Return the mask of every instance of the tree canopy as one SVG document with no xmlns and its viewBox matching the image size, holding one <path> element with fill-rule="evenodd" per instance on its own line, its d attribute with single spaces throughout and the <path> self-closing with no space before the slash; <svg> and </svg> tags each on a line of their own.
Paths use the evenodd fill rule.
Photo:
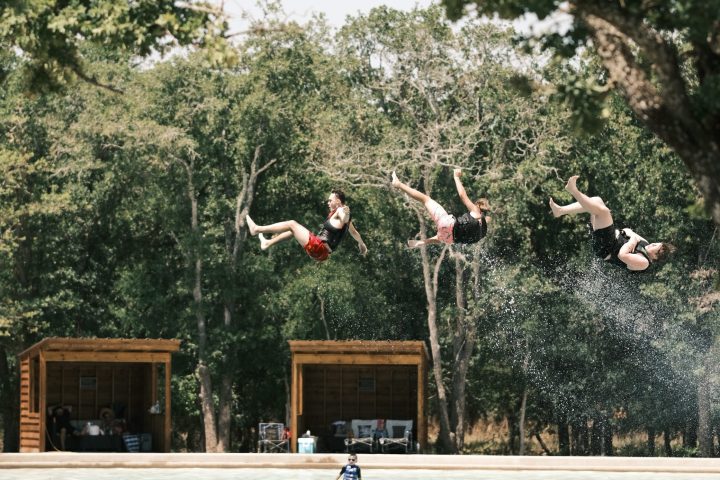
<svg viewBox="0 0 720 480">
<path fill-rule="evenodd" d="M 519 0 L 501 1 L 443 0 L 449 18 L 457 19 L 468 13 L 467 7 L 472 5 L 477 15 L 497 15 L 505 19 L 517 19 L 530 12 L 542 19 L 562 12 L 570 15 L 564 20 L 571 24 L 568 29 L 547 30 L 534 37 L 524 37 L 528 46 L 536 45 L 552 54 L 557 61 L 569 65 L 582 49 L 592 49 L 602 62 L 604 72 L 570 67 L 570 74 L 555 82 L 557 95 L 570 104 L 577 119 L 587 122 L 589 117 L 605 116 L 607 111 L 597 105 L 610 101 L 609 91 L 617 90 L 638 119 L 677 153 L 691 173 L 716 224 L 720 224 L 720 173 L 718 166 L 720 121 L 720 3 L 695 0 L 654 2 L 581 0 L 572 2 Z"/>
<path fill-rule="evenodd" d="M 94 74 L 87 71 L 87 59 L 83 52 L 89 43 L 117 53 L 119 57 L 131 55 L 146 57 L 154 53 L 162 54 L 172 48 L 190 45 L 213 48 L 215 60 L 230 51 L 223 36 L 227 29 L 224 12 L 209 2 L 188 2 L 172 0 L 142 0 L 130 2 L 100 1 L 12 0 L 3 3 L 0 9 L 0 45 L 5 50 L 12 49 L 26 60 L 22 65 L 26 82 L 29 90 L 40 91 L 64 87 L 75 78 L 115 90 L 111 79 L 99 71 Z"/>
<path fill-rule="evenodd" d="M 181 451 L 253 451 L 258 422 L 284 418 L 290 378 L 288 340 L 311 339 L 425 340 L 432 354 L 429 413 L 440 428 L 431 449 L 446 452 L 597 454 L 655 454 L 655 437 L 662 434 L 667 455 L 717 455 L 714 439 L 719 425 L 717 352 L 720 329 L 714 280 L 720 259 L 717 226 L 699 209 L 701 196 L 678 149 L 646 129 L 647 122 L 618 90 L 602 90 L 602 122 L 593 123 L 594 135 L 576 135 L 577 103 L 554 101 L 566 79 L 608 79 L 600 57 L 587 50 L 576 65 L 550 62 L 513 42 L 513 29 L 471 19 L 456 28 L 438 7 L 401 12 L 384 7 L 349 19 L 335 36 L 320 19 L 301 26 L 268 20 L 271 29 L 251 33 L 233 48 L 238 63 L 208 68 L 204 52 L 193 52 L 141 66 L 127 60 L 127 54 L 147 51 L 83 41 L 74 46 L 82 71 L 123 90 L 122 96 L 88 82 L 28 97 L 26 75 L 38 60 L 24 51 L 7 49 L 0 58 L 5 88 L 0 91 L 0 279 L 0 415 L 5 450 L 17 449 L 17 353 L 46 336 L 167 337 L 183 340 L 173 365 L 173 449 Z M 618 226 L 630 226 L 650 240 L 670 240 L 680 248 L 669 262 L 644 275 L 631 275 L 594 259 L 583 216 L 552 217 L 547 200 L 571 201 L 563 186 L 571 174 L 579 174 L 582 190 L 605 198 Z M 314 231 L 325 219 L 327 194 L 336 185 L 345 190 L 355 223 L 370 251 L 364 258 L 347 240 L 320 265 L 308 258 L 294 239 L 264 251 L 247 230 L 245 214 L 264 224 L 293 219 Z M 489 197 L 492 217 L 488 236 L 474 246 L 407 248 L 408 239 L 435 234 L 431 220 L 389 185 L 393 169 L 411 185 L 428 193 L 454 214 L 464 213 L 451 177 L 457 167 L 470 197 Z M 471 427 L 481 421 L 506 426 L 500 439 L 479 441 Z M 537 89 L 518 91 L 520 74 L 532 75 Z M 651 439 L 643 444 L 618 442 L 625 435 Z"/>
</svg>

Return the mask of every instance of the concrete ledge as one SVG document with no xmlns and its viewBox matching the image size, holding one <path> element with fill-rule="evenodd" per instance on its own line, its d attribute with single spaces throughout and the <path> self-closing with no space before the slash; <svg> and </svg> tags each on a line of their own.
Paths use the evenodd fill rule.
<svg viewBox="0 0 720 480">
<path fill-rule="evenodd" d="M 491 456 L 475 455 L 402 455 L 364 454 L 360 453 L 359 464 L 366 469 L 474 470 L 529 471 L 590 471 L 623 472 L 708 473 L 720 473 L 720 459 L 698 458 L 630 457 Z M 92 453 L 49 452 L 45 453 L 12 453 L 0 454 L 0 469 L 47 468 L 287 468 L 338 469 L 345 464 L 346 454 L 271 454 L 237 453 L 220 454 L 188 453 L 163 454 L 153 453 Z"/>
</svg>

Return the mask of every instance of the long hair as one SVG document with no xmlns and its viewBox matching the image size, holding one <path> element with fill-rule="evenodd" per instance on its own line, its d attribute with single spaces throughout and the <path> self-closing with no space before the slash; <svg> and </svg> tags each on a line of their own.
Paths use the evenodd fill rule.
<svg viewBox="0 0 720 480">
<path fill-rule="evenodd" d="M 488 199 L 484 197 L 482 197 L 475 202 L 475 204 L 481 211 L 488 212 L 490 211 L 490 205 Z"/>
<path fill-rule="evenodd" d="M 674 253 L 677 249 L 673 244 L 669 243 L 663 242 L 658 249 L 654 263 L 659 264 L 665 262 L 673 252 Z"/>
</svg>

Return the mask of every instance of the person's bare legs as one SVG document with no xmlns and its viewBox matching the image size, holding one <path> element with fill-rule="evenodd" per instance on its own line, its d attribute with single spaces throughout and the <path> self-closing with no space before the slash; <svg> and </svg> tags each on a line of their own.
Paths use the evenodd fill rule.
<svg viewBox="0 0 720 480">
<path fill-rule="evenodd" d="M 259 233 L 258 236 L 260 240 L 261 250 L 265 250 L 278 243 L 293 237 L 293 233 L 290 231 L 289 231 L 275 235 L 269 239 L 266 239 L 262 233 Z"/>
<path fill-rule="evenodd" d="M 424 245 L 437 244 L 443 243 L 436 236 L 431 237 L 424 240 L 417 240 L 411 239 L 407 242 L 409 248 L 416 248 Z"/>
<path fill-rule="evenodd" d="M 247 214 L 246 219 L 250 234 L 254 236 L 260 233 L 268 233 L 283 234 L 289 231 L 292 235 L 303 248 L 307 244 L 310 238 L 310 232 L 304 226 L 293 220 L 285 221 L 263 226 L 261 225 L 257 225 Z M 284 240 L 290 237 L 286 237 L 281 240 Z M 272 239 L 267 241 L 272 241 Z"/>
<path fill-rule="evenodd" d="M 438 204 L 432 198 L 425 194 L 408 186 L 408 185 L 400 181 L 396 174 L 394 170 L 392 173 L 392 185 L 395 187 L 400 189 L 407 194 L 412 198 L 417 201 L 421 202 L 425 207 L 431 216 L 434 216 L 434 211 Z"/>
<path fill-rule="evenodd" d="M 397 188 L 398 188 L 407 194 L 415 200 L 425 204 L 430 198 L 429 196 L 419 191 L 400 181 L 397 176 L 395 170 L 392 173 L 392 185 Z"/>
<path fill-rule="evenodd" d="M 392 185 L 395 187 L 400 189 L 407 194 L 412 198 L 424 204 L 431 198 L 423 193 L 410 187 L 406 184 L 400 181 L 397 176 L 393 170 L 392 175 Z"/>
<path fill-rule="evenodd" d="M 570 207 L 567 213 L 580 213 L 582 210 L 591 214 L 591 223 L 594 230 L 605 228 L 613 224 L 611 212 L 600 197 L 589 197 L 578 190 L 576 183 L 579 176 L 576 175 L 569 178 L 565 188 L 575 199 L 582 209 L 580 211 L 575 204 L 571 204 L 565 207 Z"/>
<path fill-rule="evenodd" d="M 550 198 L 549 203 L 551 209 L 554 217 L 559 217 L 564 215 L 571 214 L 583 213 L 588 212 L 577 201 L 571 204 L 562 206 L 555 203 L 554 199 Z"/>
</svg>

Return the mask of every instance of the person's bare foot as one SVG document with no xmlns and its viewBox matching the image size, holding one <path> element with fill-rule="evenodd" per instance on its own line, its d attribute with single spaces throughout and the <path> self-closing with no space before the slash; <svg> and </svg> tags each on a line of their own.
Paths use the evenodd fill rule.
<svg viewBox="0 0 720 480">
<path fill-rule="evenodd" d="M 261 232 L 258 236 L 260 241 L 260 246 L 261 250 L 265 250 L 270 247 L 269 243 L 269 240 L 265 238 L 263 234 Z"/>
<path fill-rule="evenodd" d="M 557 218 L 558 217 L 559 217 L 564 214 L 561 211 L 561 207 L 557 205 L 551 197 L 549 201 L 549 205 L 552 211 L 553 216 Z"/>
<path fill-rule="evenodd" d="M 408 240 L 407 244 L 409 248 L 416 248 L 420 242 L 420 241 L 412 239 Z"/>
<path fill-rule="evenodd" d="M 397 187 L 399 186 L 401 182 L 399 180 L 397 176 L 395 171 L 393 171 L 392 174 L 392 186 Z"/>
<path fill-rule="evenodd" d="M 251 219 L 249 215 L 246 215 L 246 222 L 248 226 L 249 233 L 254 237 L 257 233 L 257 226 L 253 220 Z"/>
<path fill-rule="evenodd" d="M 578 191 L 576 184 L 579 177 L 579 175 L 574 175 L 569 178 L 566 184 L 565 188 L 568 192 L 573 193 Z"/>
</svg>

